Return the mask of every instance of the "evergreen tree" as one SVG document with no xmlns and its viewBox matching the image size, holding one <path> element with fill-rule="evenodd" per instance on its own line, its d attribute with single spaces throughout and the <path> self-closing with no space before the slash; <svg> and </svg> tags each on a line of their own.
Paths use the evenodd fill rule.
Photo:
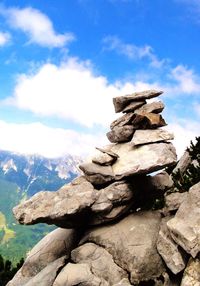
<svg viewBox="0 0 200 286">
<path fill-rule="evenodd" d="M 19 263 L 18 263 L 16 267 L 13 267 L 12 262 L 8 260 L 4 261 L 3 257 L 0 254 L 0 284 L 1 286 L 5 286 L 13 277 L 18 270 L 22 265 L 24 261 L 22 258 Z"/>
<path fill-rule="evenodd" d="M 184 192 L 189 190 L 189 188 L 200 181 L 200 137 L 196 137 L 196 142 L 195 144 L 191 141 L 190 147 L 188 148 L 187 149 L 188 152 L 192 160 L 192 161 L 188 166 L 186 170 L 182 175 L 179 169 L 175 174 L 172 174 L 173 179 L 175 187 L 181 192 Z"/>
</svg>

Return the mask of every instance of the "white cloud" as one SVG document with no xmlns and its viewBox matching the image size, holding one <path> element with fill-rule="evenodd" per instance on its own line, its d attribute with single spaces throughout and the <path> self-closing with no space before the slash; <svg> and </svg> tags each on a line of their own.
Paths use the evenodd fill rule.
<svg viewBox="0 0 200 286">
<path fill-rule="evenodd" d="M 186 149 L 186 148 L 190 146 L 190 143 L 191 139 L 194 143 L 195 141 L 195 137 L 199 136 L 199 122 L 193 120 L 181 119 L 175 119 L 174 122 L 169 123 L 169 124 L 166 128 L 171 132 L 173 132 L 175 137 L 172 143 L 173 143 L 177 151 L 178 159 L 183 154 Z"/>
<path fill-rule="evenodd" d="M 106 137 L 101 134 L 86 134 L 70 130 L 58 128 L 51 128 L 47 126 L 40 123 L 22 124 L 7 123 L 7 122 L 0 120 L 0 128 L 1 132 L 0 149 L 5 150 L 27 154 L 37 154 L 42 155 L 49 158 L 58 157 L 68 154 L 75 155 L 85 156 L 92 152 L 95 146 L 100 146 L 108 143 L 107 142 Z"/>
<path fill-rule="evenodd" d="M 145 58 L 146 58 L 150 61 L 150 65 L 156 68 L 161 68 L 166 61 L 167 60 L 159 60 L 155 54 L 154 55 L 153 49 L 151 46 L 147 45 L 141 46 L 142 47 L 133 44 L 125 43 L 118 37 L 116 36 L 108 36 L 103 39 L 104 46 L 104 50 L 116 51 L 119 54 L 125 55 L 127 57 L 132 60 L 139 60 Z"/>
<path fill-rule="evenodd" d="M 173 92 L 177 93 L 181 93 L 189 94 L 194 93 L 192 94 L 199 93 L 200 93 L 200 80 L 199 76 L 195 74 L 195 73 L 192 69 L 188 69 L 188 68 L 182 65 L 179 65 L 172 69 L 171 68 L 170 77 L 170 78 L 178 83 L 172 89 Z"/>
<path fill-rule="evenodd" d="M 28 35 L 31 43 L 35 43 L 40 45 L 44 47 L 62 47 L 69 43 L 70 41 L 74 40 L 74 35 L 71 33 L 59 34 L 55 32 L 53 25 L 50 19 L 44 14 L 38 10 L 30 7 L 21 9 L 17 8 L 3 9 L 1 7 L 1 13 L 7 18 L 8 22 L 12 28 L 21 30 Z"/>
<path fill-rule="evenodd" d="M 10 41 L 11 37 L 11 35 L 7 32 L 0 32 L 0 47 L 5 45 Z"/>
<path fill-rule="evenodd" d="M 22 75 L 18 78 L 18 82 L 15 88 L 13 97 L 6 100 L 6 104 L 13 104 L 19 108 L 29 110 L 34 113 L 43 116 L 54 116 L 71 120 L 86 126 L 91 127 L 97 124 L 108 126 L 115 116 L 112 102 L 112 98 L 116 96 L 123 95 L 137 91 L 153 88 L 159 88 L 158 84 L 152 84 L 144 83 L 139 81 L 133 84 L 128 82 L 124 83 L 117 82 L 113 84 L 109 84 L 106 77 L 95 75 L 88 62 L 81 62 L 76 59 L 69 59 L 67 62 L 57 66 L 53 64 L 46 64 L 33 74 L 25 75 L 27 74 Z"/>
</svg>

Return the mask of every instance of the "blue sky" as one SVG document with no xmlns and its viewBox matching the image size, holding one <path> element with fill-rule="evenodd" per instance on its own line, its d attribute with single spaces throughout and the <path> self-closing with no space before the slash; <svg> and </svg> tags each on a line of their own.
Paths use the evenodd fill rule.
<svg viewBox="0 0 200 286">
<path fill-rule="evenodd" d="M 0 10 L 0 126 L 1 133 L 0 149 L 29 153 L 37 153 L 50 157 L 55 157 L 70 153 L 80 155 L 92 150 L 96 146 L 100 146 L 107 143 L 105 134 L 109 129 L 109 125 L 116 117 L 112 103 L 112 97 L 128 94 L 137 91 L 153 88 L 161 89 L 165 92 L 161 99 L 166 105 L 164 116 L 168 124 L 168 129 L 175 133 L 175 144 L 179 156 L 194 137 L 199 135 L 200 101 L 200 2 L 196 0 L 75 0 L 17 1 L 1 1 Z"/>
</svg>

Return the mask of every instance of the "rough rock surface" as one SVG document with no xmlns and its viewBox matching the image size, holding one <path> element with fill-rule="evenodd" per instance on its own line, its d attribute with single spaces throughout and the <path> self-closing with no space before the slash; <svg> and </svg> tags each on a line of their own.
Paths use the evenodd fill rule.
<svg viewBox="0 0 200 286">
<path fill-rule="evenodd" d="M 163 219 L 160 227 L 159 236 L 158 234 L 157 248 L 160 255 L 161 255 L 167 266 L 175 275 L 184 269 L 186 265 L 186 256 L 183 250 L 179 248 L 177 244 L 172 239 L 169 231 L 166 225 L 167 221 L 171 218 L 167 217 Z"/>
<path fill-rule="evenodd" d="M 128 278 L 128 274 L 114 262 L 112 255 L 106 250 L 103 248 L 93 243 L 86 243 L 73 250 L 71 255 L 73 262 L 78 263 L 86 263 L 89 265 L 92 272 L 95 276 L 103 278 L 105 281 L 109 283 L 109 285 L 112 285 L 119 282 L 124 278 Z"/>
<path fill-rule="evenodd" d="M 58 228 L 47 235 L 37 244 L 34 247 L 29 253 L 22 267 L 14 277 L 8 284 L 10 286 L 21 286 L 27 282 L 36 275 L 50 263 L 54 261 L 63 256 L 67 259 L 70 255 L 71 251 L 76 245 L 78 237 L 77 231 L 68 229 L 64 229 Z"/>
<path fill-rule="evenodd" d="M 134 101 L 138 101 L 148 99 L 159 96 L 160 95 L 164 92 L 160 91 L 152 90 L 149 90 L 141 92 L 136 92 L 132 94 L 124 96 L 117 97 L 113 98 L 113 102 L 115 110 L 115 112 L 119 112 L 123 111 L 123 110 L 130 102 Z"/>
<path fill-rule="evenodd" d="M 159 127 L 166 126 L 166 122 L 165 121 L 160 114 L 151 113 L 147 113 L 143 112 L 145 113 L 135 113 L 133 118 L 132 123 L 134 127 L 134 129 L 154 129 Z"/>
<path fill-rule="evenodd" d="M 171 189 L 173 185 L 173 181 L 169 175 L 166 171 L 163 171 L 151 177 L 151 183 L 154 187 L 156 190 L 165 191 Z"/>
<path fill-rule="evenodd" d="M 184 272 L 183 277 L 181 284 L 181 286 L 200 286 L 200 259 L 198 258 L 192 259 L 194 258 L 190 258 L 190 259 L 186 268 Z"/>
<path fill-rule="evenodd" d="M 173 171 L 173 173 L 175 173 L 179 170 L 181 174 L 183 174 L 187 168 L 189 164 L 190 164 L 192 160 L 190 156 L 188 151 L 185 151 L 182 157 L 181 157 Z"/>
<path fill-rule="evenodd" d="M 181 193 L 177 192 L 172 193 L 168 194 L 165 197 L 165 206 L 164 210 L 166 213 L 178 210 L 178 209 L 183 202 L 184 202 L 188 195 L 188 192 Z"/>
<path fill-rule="evenodd" d="M 23 285 L 26 286 L 34 286 L 38 285 L 43 286 L 52 286 L 54 282 L 57 275 L 57 273 L 65 264 L 66 257 L 62 257 L 54 261 L 49 264 L 42 270 L 25 284 Z M 21 284 L 20 286 L 22 286 Z"/>
<path fill-rule="evenodd" d="M 115 127 L 110 131 L 106 134 L 108 139 L 111 143 L 115 143 L 126 142 L 130 140 L 134 132 L 134 127 L 131 125 L 126 125 L 122 127 Z"/>
<path fill-rule="evenodd" d="M 170 219 L 167 224 L 172 236 L 176 243 L 180 245 L 186 252 L 192 255 L 192 257 L 196 257 L 196 256 L 200 250 L 200 223 L 199 225 L 200 219 L 200 181 L 190 189 L 187 197 L 180 206 L 174 218 Z"/>
<path fill-rule="evenodd" d="M 131 125 L 133 121 L 133 119 L 135 116 L 135 114 L 133 113 L 129 113 L 125 114 L 120 117 L 112 122 L 110 126 L 111 130 L 112 130 L 116 127 L 123 127 L 127 125 Z"/>
<path fill-rule="evenodd" d="M 146 281 L 158 277 L 163 273 L 164 269 L 162 261 L 156 249 L 156 243 L 159 230 L 160 216 L 157 212 L 152 212 L 142 212 L 129 215 L 118 223 L 108 226 L 104 226 L 90 230 L 81 241 L 81 243 L 89 241 L 101 246 L 105 248 L 113 257 L 116 264 L 130 273 L 130 277 L 131 283 L 138 283 L 139 280 Z"/>
<path fill-rule="evenodd" d="M 173 134 L 168 132 L 167 130 L 159 128 L 160 129 L 151 130 L 145 129 L 147 130 L 136 130 L 132 138 L 131 143 L 132 144 L 135 146 L 137 145 L 141 145 L 149 143 L 161 142 L 170 140 L 174 139 L 174 138 Z"/>
<path fill-rule="evenodd" d="M 110 152 L 104 149 L 105 148 L 96 147 L 97 150 L 101 152 L 109 155 L 114 158 L 115 158 L 116 161 L 118 159 L 118 155 L 115 153 L 110 151 Z"/>
<path fill-rule="evenodd" d="M 164 110 L 164 105 L 161 101 L 158 101 L 150 103 L 144 105 L 136 110 L 134 111 L 137 113 L 158 113 L 162 112 L 163 108 Z"/>
<path fill-rule="evenodd" d="M 140 101 L 132 102 L 125 107 L 122 111 L 124 113 L 132 112 L 144 105 L 146 103 L 145 99 L 144 101 Z"/>
<path fill-rule="evenodd" d="M 97 151 L 95 155 L 92 158 L 92 162 L 97 164 L 102 165 L 108 166 L 113 164 L 116 159 L 116 158 L 106 153 L 100 152 L 102 151 Z"/>
<path fill-rule="evenodd" d="M 80 167 L 85 174 L 88 180 L 94 184 L 101 184 L 115 180 L 119 180 L 125 177 L 131 176 L 136 174 L 149 173 L 159 170 L 176 162 L 176 153 L 174 148 L 172 144 L 168 143 L 160 143 L 148 144 L 143 146 L 135 147 L 131 146 L 130 142 L 113 145 L 109 145 L 105 148 L 109 151 L 116 153 L 119 157 L 117 161 L 106 171 L 106 169 L 97 168 L 95 164 L 91 162 L 82 164 Z"/>
<path fill-rule="evenodd" d="M 65 186 L 57 192 L 42 192 L 38 193 L 28 200 L 15 207 L 14 212 L 16 217 L 20 223 L 27 224 L 33 224 L 37 222 L 45 222 L 49 224 L 55 224 L 64 227 L 75 227 L 89 224 L 90 225 L 97 224 L 115 219 L 126 212 L 130 208 L 134 194 L 134 187 L 130 187 L 128 183 L 121 181 L 115 182 L 107 187 L 100 190 L 95 190 L 91 184 L 82 177 L 75 180 L 70 184 Z M 38 208 L 38 203 L 40 204 L 40 208 Z"/>
<path fill-rule="evenodd" d="M 109 284 L 102 278 L 100 278 L 94 275 L 91 270 L 89 265 L 86 263 L 82 263 L 78 264 L 68 263 L 61 271 L 54 282 L 53 286 L 73 286 L 77 285 L 84 286 L 109 286 Z"/>
<path fill-rule="evenodd" d="M 32 224 L 40 222 L 44 222 L 50 224 L 55 224 L 61 226 L 74 227 L 74 225 L 86 224 L 83 222 L 87 219 L 84 215 L 86 210 L 94 203 L 97 196 L 97 192 L 94 188 L 91 183 L 87 181 L 84 177 L 79 177 L 69 184 L 64 186 L 56 192 L 40 192 L 38 193 L 28 200 L 22 203 L 13 209 L 14 214 L 16 218 L 20 223 L 25 224 Z"/>
</svg>

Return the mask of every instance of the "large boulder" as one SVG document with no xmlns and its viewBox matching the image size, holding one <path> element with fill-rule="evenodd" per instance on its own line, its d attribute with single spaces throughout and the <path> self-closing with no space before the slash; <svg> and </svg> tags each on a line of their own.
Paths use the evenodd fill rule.
<svg viewBox="0 0 200 286">
<path fill-rule="evenodd" d="M 130 274 L 130 280 L 134 285 L 142 281 L 147 281 L 153 279 L 162 275 L 164 268 L 162 260 L 156 249 L 156 243 L 158 235 L 160 222 L 160 213 L 150 211 L 148 212 L 140 212 L 131 214 L 119 222 L 115 224 L 92 229 L 88 231 L 81 241 L 81 244 L 85 243 L 89 241 L 105 248 L 112 256 L 116 264 Z"/>
<path fill-rule="evenodd" d="M 123 110 L 126 106 L 132 102 L 139 101 L 143 100 L 148 99 L 159 96 L 160 95 L 164 92 L 163 91 L 149 90 L 141 92 L 136 92 L 132 94 L 124 96 L 121 96 L 113 98 L 113 102 L 115 110 L 115 112 L 119 112 L 123 111 Z"/>
<path fill-rule="evenodd" d="M 174 218 L 168 221 L 167 225 L 170 231 L 172 237 L 175 241 L 178 244 L 188 253 L 195 257 L 200 250 L 200 223 L 199 225 L 200 219 L 200 182 L 190 188 L 188 195 L 179 208 Z"/>
<path fill-rule="evenodd" d="M 121 215 L 128 211 L 132 203 L 136 190 L 129 183 L 122 181 L 115 182 L 106 187 L 99 190 L 94 189 L 91 183 L 87 181 L 84 177 L 76 179 L 68 185 L 66 185 L 56 192 L 40 192 L 33 196 L 33 197 L 14 208 L 14 213 L 17 220 L 22 224 L 34 224 L 40 222 L 51 224 L 55 224 L 59 226 L 68 228 L 98 224 L 116 219 Z"/>
<path fill-rule="evenodd" d="M 27 258 L 25 260 L 24 264 L 14 277 L 8 284 L 8 286 L 21 286 L 28 282 L 31 278 L 35 276 L 39 273 L 46 267 L 53 262 L 58 260 L 58 266 L 60 262 L 59 258 L 64 256 L 66 259 L 70 257 L 71 250 L 75 247 L 78 241 L 78 235 L 77 231 L 69 229 L 64 229 L 58 228 L 47 235 L 37 244 L 34 247 L 28 254 Z"/>
<path fill-rule="evenodd" d="M 112 256 L 108 251 L 101 247 L 93 243 L 85 243 L 72 251 L 71 256 L 73 262 L 78 263 L 87 263 L 90 267 L 92 273 L 98 277 L 103 278 L 107 283 L 108 281 L 108 285 L 112 285 L 119 282 L 124 278 L 128 278 L 128 276 L 127 272 L 118 266 L 114 261 Z"/>
<path fill-rule="evenodd" d="M 110 181 L 119 180 L 123 178 L 138 174 L 145 174 L 162 169 L 163 168 L 176 163 L 176 154 L 175 149 L 171 143 L 159 143 L 149 144 L 141 146 L 135 147 L 129 143 L 125 143 L 109 145 L 105 148 L 109 151 L 116 153 L 119 157 L 112 166 L 105 166 L 110 168 L 106 170 L 104 167 L 101 171 L 101 167 L 91 162 L 85 163 L 80 166 L 88 180 L 94 184 L 103 184 Z"/>
</svg>

